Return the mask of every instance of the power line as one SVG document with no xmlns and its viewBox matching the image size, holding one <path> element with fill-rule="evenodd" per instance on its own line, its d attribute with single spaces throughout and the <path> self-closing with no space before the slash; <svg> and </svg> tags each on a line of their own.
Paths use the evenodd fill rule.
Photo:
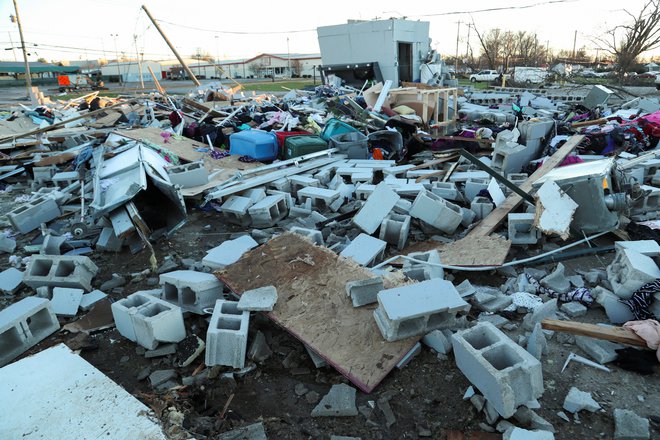
<svg viewBox="0 0 660 440">
<path fill-rule="evenodd" d="M 242 31 L 228 31 L 216 30 L 201 28 L 185 25 L 175 23 L 159 19 L 158 18 L 158 22 L 165 23 L 170 25 L 199 31 L 215 33 L 216 34 L 248 35 L 263 35 L 280 34 L 299 33 L 316 32 L 317 28 L 311 29 L 298 30 L 282 31 L 256 31 L 252 32 Z"/>
<path fill-rule="evenodd" d="M 409 15 L 409 17 L 422 17 L 445 16 L 453 15 L 472 14 L 488 12 L 495 12 L 505 10 L 518 10 L 534 8 L 539 6 L 543 6 L 552 4 L 565 3 L 571 3 L 580 1 L 582 0 L 549 0 L 551 1 L 540 2 L 526 5 L 514 6 L 509 6 L 488 8 L 476 10 L 466 11 L 455 11 L 429 14 L 425 14 Z"/>
</svg>

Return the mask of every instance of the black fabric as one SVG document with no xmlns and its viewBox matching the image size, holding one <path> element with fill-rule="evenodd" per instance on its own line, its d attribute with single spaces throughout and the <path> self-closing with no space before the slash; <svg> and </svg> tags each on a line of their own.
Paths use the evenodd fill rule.
<svg viewBox="0 0 660 440">
<path fill-rule="evenodd" d="M 659 362 L 654 351 L 648 350 L 643 350 L 627 347 L 628 348 L 617 349 L 616 351 L 618 356 L 613 362 L 613 364 L 625 370 L 636 372 L 643 375 L 649 375 L 654 373 L 655 369 Z"/>
<path fill-rule="evenodd" d="M 654 300 L 654 295 L 660 291 L 660 279 L 646 284 L 633 293 L 630 299 L 623 300 L 622 299 L 618 301 L 628 306 L 637 320 L 656 319 L 654 315 L 650 310 L 650 306 Z"/>
</svg>

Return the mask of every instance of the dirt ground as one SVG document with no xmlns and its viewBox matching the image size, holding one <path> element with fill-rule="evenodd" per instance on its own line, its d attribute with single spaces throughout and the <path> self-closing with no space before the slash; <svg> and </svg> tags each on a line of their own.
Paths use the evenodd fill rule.
<svg viewBox="0 0 660 440">
<path fill-rule="evenodd" d="M 357 393 L 358 415 L 353 417 L 311 418 L 310 413 L 320 398 L 327 393 L 332 384 L 347 383 L 346 379 L 330 367 L 316 369 L 300 341 L 258 314 L 251 317 L 250 341 L 257 330 L 263 332 L 274 354 L 261 364 L 246 363 L 249 368 L 239 374 L 225 375 L 231 368 L 213 369 L 217 377 L 167 391 L 155 391 L 144 377 L 147 372 L 173 368 L 175 355 L 147 360 L 138 346 L 122 337 L 114 328 L 93 334 L 90 341 L 95 348 L 83 350 L 80 355 L 151 408 L 161 417 L 172 438 L 212 439 L 230 429 L 262 421 L 270 439 L 328 439 L 332 435 L 356 436 L 365 439 L 465 438 L 500 438 L 499 435 L 463 437 L 454 432 L 484 432 L 485 416 L 461 398 L 470 384 L 454 363 L 453 355 L 439 356 L 427 347 L 403 369 L 393 371 L 371 394 Z M 620 408 L 632 410 L 643 417 L 660 416 L 660 381 L 657 374 L 644 376 L 611 365 L 609 373 L 573 362 L 562 374 L 561 370 L 569 353 L 585 354 L 571 342 L 559 343 L 556 334 L 549 341 L 549 350 L 542 358 L 545 392 L 539 400 L 541 407 L 536 412 L 555 426 L 557 439 L 614 438 L 613 409 Z M 224 225 L 216 213 L 201 211 L 191 207 L 188 223 L 170 239 L 157 242 L 154 247 L 160 264 L 167 255 L 178 261 L 185 257 L 199 262 L 206 251 L 240 231 L 234 227 Z M 90 256 L 101 269 L 94 282 L 96 289 L 115 272 L 129 278 L 149 267 L 147 251 L 132 256 L 127 249 L 118 254 L 96 252 Z M 604 409 L 596 413 L 582 412 L 570 423 L 558 417 L 564 398 L 572 386 L 590 392 Z M 612 253 L 563 262 L 570 269 L 604 268 L 611 261 Z M 129 283 L 109 294 L 114 301 L 136 291 L 150 288 L 148 279 L 158 275 L 149 275 L 139 281 Z M 27 352 L 26 356 L 60 342 L 69 343 L 76 336 L 61 330 Z M 187 334 L 196 334 L 204 340 L 207 326 L 206 318 L 192 315 L 186 318 Z M 494 272 L 468 275 L 473 284 L 501 285 L 506 279 Z M 388 427 L 383 413 L 375 403 L 383 396 L 391 397 L 389 402 L 397 421 Z M 183 377 L 191 376 L 203 361 L 203 354 L 189 366 L 177 369 L 179 384 Z M 591 309 L 582 322 L 608 322 L 601 309 Z M 35 292 L 25 286 L 12 298 L 4 297 L 0 307 Z M 659 424 L 651 421 L 652 439 L 660 435 Z M 507 333 L 515 342 L 524 331 L 518 329 Z M 521 324 L 523 315 L 506 315 L 514 323 Z M 178 411 L 184 415 L 182 423 L 170 423 Z M 455 273 L 455 281 L 461 281 L 466 275 Z M 602 239 L 598 244 L 606 244 L 612 239 Z M 475 320 L 477 312 L 471 312 L 470 318 Z M 5 207 L 11 197 L 4 196 Z M 0 266 L 8 267 L 6 258 Z"/>
</svg>

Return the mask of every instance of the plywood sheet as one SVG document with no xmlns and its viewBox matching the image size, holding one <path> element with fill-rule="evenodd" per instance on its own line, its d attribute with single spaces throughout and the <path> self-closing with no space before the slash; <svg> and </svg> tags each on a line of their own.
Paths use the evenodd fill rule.
<svg viewBox="0 0 660 440">
<path fill-rule="evenodd" d="M 393 342 L 385 342 L 373 318 L 374 305 L 354 309 L 345 291 L 345 284 L 350 281 L 374 277 L 372 272 L 348 259 L 341 257 L 324 247 L 316 246 L 298 234 L 286 233 L 247 253 L 236 263 L 216 273 L 219 279 L 238 295 L 249 289 L 272 285 L 278 289 L 278 300 L 274 310 L 266 315 L 322 356 L 331 365 L 363 391 L 371 392 L 395 366 L 417 341 L 419 337 Z M 386 279 L 385 288 L 395 287 L 396 282 Z"/>
<path fill-rule="evenodd" d="M 497 266 L 501 265 L 505 262 L 511 246 L 511 242 L 499 236 L 473 237 L 467 237 L 445 246 L 441 251 L 441 263 L 456 266 Z"/>
</svg>

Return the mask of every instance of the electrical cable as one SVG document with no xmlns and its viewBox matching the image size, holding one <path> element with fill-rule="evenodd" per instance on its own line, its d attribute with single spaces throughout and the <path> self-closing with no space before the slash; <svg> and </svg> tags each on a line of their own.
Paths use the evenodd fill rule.
<svg viewBox="0 0 660 440">
<path fill-rule="evenodd" d="M 399 258 L 405 259 L 415 263 L 428 265 L 434 267 L 440 267 L 444 269 L 462 271 L 477 272 L 482 271 L 493 270 L 504 267 L 509 267 L 532 262 L 573 247 L 606 234 L 612 231 L 612 230 L 605 231 L 580 240 L 565 246 L 536 256 L 521 260 L 515 260 L 504 264 L 500 266 L 482 266 L 478 267 L 456 266 L 433 263 L 402 255 L 394 256 L 375 266 L 371 269 L 377 269 L 386 265 Z"/>
</svg>

